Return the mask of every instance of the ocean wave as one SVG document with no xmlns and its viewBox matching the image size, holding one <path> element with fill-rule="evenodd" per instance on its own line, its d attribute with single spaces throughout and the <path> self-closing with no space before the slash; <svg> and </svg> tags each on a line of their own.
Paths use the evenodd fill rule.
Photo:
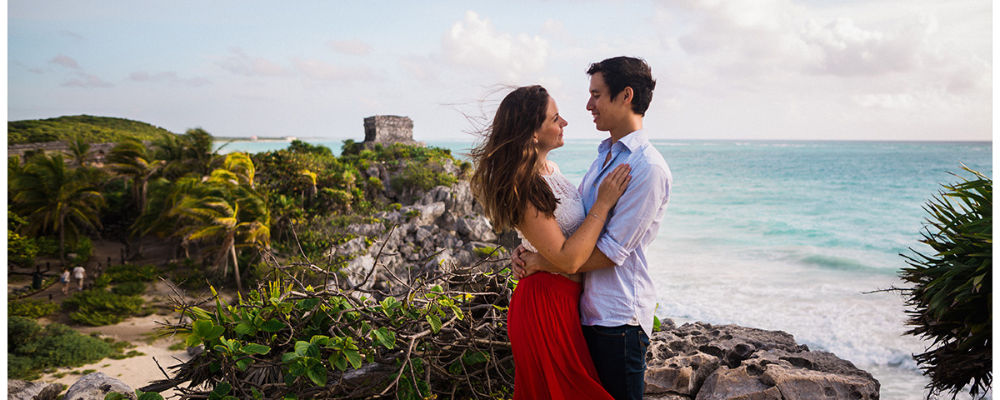
<svg viewBox="0 0 1000 400">
<path fill-rule="evenodd" d="M 867 272 L 885 275 L 895 275 L 897 270 L 893 269 L 882 268 L 853 258 L 832 255 L 816 254 L 799 255 L 794 261 L 810 266 L 815 266 L 825 269 L 852 272 Z"/>
</svg>

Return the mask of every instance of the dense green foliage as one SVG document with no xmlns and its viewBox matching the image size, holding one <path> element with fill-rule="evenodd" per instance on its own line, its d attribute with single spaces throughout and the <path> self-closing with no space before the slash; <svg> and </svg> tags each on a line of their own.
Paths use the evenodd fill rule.
<svg viewBox="0 0 1000 400">
<path fill-rule="evenodd" d="M 101 143 L 118 142 L 128 139 L 134 139 L 142 141 L 149 141 L 173 134 L 165 129 L 141 122 L 119 118 L 79 115 L 37 120 L 8 121 L 8 145 L 14 144 L 59 141 L 71 142 L 78 138 L 88 143 Z"/>
<path fill-rule="evenodd" d="M 414 276 L 402 296 L 384 296 L 349 290 L 317 290 L 294 280 L 276 280 L 260 286 L 233 305 L 224 304 L 216 295 L 215 309 L 211 311 L 190 305 L 179 305 L 192 320 L 173 327 L 187 336 L 187 346 L 204 345 L 206 351 L 182 366 L 175 379 L 156 383 L 144 389 L 165 389 L 187 381 L 195 388 L 204 383 L 241 398 L 376 398 L 392 393 L 399 399 L 448 398 L 509 398 L 513 382 L 513 366 L 505 328 L 507 300 L 514 285 L 507 269 L 478 272 L 473 268 L 450 273 Z"/>
<path fill-rule="evenodd" d="M 143 299 L 136 295 L 126 295 L 113 293 L 104 288 L 92 288 L 77 293 L 62 302 L 63 311 L 69 312 L 70 319 L 77 323 L 93 326 L 99 326 L 115 324 L 130 316 L 142 313 Z"/>
<path fill-rule="evenodd" d="M 34 319 L 40 318 L 51 314 L 59 308 L 58 304 L 43 300 L 35 299 L 27 299 L 23 300 L 8 300 L 8 316 L 19 316 Z"/>
<path fill-rule="evenodd" d="M 340 157 L 334 156 L 328 148 L 294 140 L 288 149 L 252 155 L 257 168 L 261 191 L 267 194 L 272 216 L 271 231 L 276 249 L 283 254 L 315 260 L 332 246 L 354 237 L 340 233 L 340 228 L 350 223 L 372 223 L 378 220 L 362 221 L 374 212 L 399 207 L 398 201 L 410 201 L 414 195 L 440 185 L 451 185 L 472 166 L 468 163 L 456 160 L 447 149 L 433 148 L 396 144 L 388 146 L 376 145 L 369 149 L 351 140 L 346 140 Z"/>
<path fill-rule="evenodd" d="M 931 348 L 915 357 L 926 375 L 932 379 L 928 387 L 932 394 L 946 391 L 955 396 L 967 385 L 972 395 L 985 394 L 991 385 L 992 371 L 992 179 L 965 167 L 975 178 L 951 185 L 944 185 L 946 190 L 924 207 L 930 215 L 921 242 L 929 245 L 933 252 L 929 254 L 915 252 L 915 256 L 904 256 L 909 266 L 900 273 L 903 280 L 914 286 L 904 291 L 908 298 L 911 330 L 906 333 L 927 338 L 933 341 Z"/>
<path fill-rule="evenodd" d="M 83 168 L 74 169 L 67 166 L 62 155 L 39 155 L 28 160 L 22 168 L 17 168 L 12 175 L 9 185 L 13 190 L 12 207 L 19 215 L 23 215 L 28 222 L 22 229 L 25 234 L 34 235 L 50 233 L 58 235 L 59 239 L 60 259 L 64 260 L 66 238 L 73 239 L 89 230 L 93 230 L 100 226 L 100 212 L 104 205 L 104 199 L 89 169 Z"/>
<path fill-rule="evenodd" d="M 42 369 L 56 367 L 74 367 L 98 361 L 121 351 L 121 347 L 116 347 L 104 340 L 78 333 L 70 328 L 60 324 L 51 324 L 47 326 L 40 326 L 33 319 L 11 315 L 8 319 L 8 376 L 13 379 L 37 379 L 39 373 Z"/>
</svg>

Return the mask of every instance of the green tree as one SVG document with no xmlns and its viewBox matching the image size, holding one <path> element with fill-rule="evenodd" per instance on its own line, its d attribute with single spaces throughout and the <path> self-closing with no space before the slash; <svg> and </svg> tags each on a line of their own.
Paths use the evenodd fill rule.
<svg viewBox="0 0 1000 400">
<path fill-rule="evenodd" d="M 90 144 L 82 137 L 78 136 L 69 142 L 69 149 L 71 158 L 77 166 L 84 166 L 87 164 L 90 154 Z"/>
<path fill-rule="evenodd" d="M 190 174 L 207 175 L 211 170 L 211 162 L 218 157 L 216 153 L 212 148 L 214 141 L 212 135 L 201 129 L 190 129 L 183 135 L 171 135 L 163 137 L 154 142 L 157 158 L 166 162 L 164 169 L 164 175 L 171 178 L 176 178 Z"/>
<path fill-rule="evenodd" d="M 183 217 L 187 221 L 178 232 L 186 242 L 207 241 L 216 244 L 215 265 L 222 267 L 224 277 L 228 270 L 228 262 L 231 257 L 238 291 L 242 291 L 237 249 L 247 247 L 270 248 L 270 214 L 265 199 L 253 188 L 255 171 L 252 161 L 244 153 L 231 153 L 226 157 L 224 168 L 216 169 L 204 183 L 205 187 L 201 193 L 184 196 L 177 205 L 172 208 L 169 215 Z"/>
<path fill-rule="evenodd" d="M 126 140 L 114 146 L 107 157 L 109 163 L 107 167 L 117 174 L 131 180 L 133 193 L 139 215 L 145 209 L 148 186 L 148 181 L 161 169 L 165 162 L 161 160 L 157 160 L 147 146 L 136 140 Z"/>
<path fill-rule="evenodd" d="M 971 382 L 970 395 L 985 394 L 991 385 L 992 289 L 992 180 L 979 172 L 962 167 L 974 175 L 974 179 L 951 185 L 943 185 L 946 190 L 927 203 L 924 208 L 929 214 L 921 242 L 930 246 L 932 253 L 926 254 L 914 251 L 915 256 L 904 256 L 909 266 L 901 271 L 901 278 L 914 286 L 902 290 L 907 297 L 910 330 L 909 334 L 931 339 L 933 343 L 926 352 L 913 356 L 930 379 L 928 395 L 948 391 L 954 397 Z"/>
<path fill-rule="evenodd" d="M 77 170 L 68 168 L 62 156 L 57 154 L 33 157 L 22 170 L 12 177 L 16 190 L 13 198 L 14 208 L 29 221 L 24 230 L 29 234 L 48 232 L 58 233 L 60 260 L 65 264 L 65 247 L 66 235 L 77 236 L 85 229 L 93 229 L 100 226 L 99 211 L 104 205 L 104 199 L 94 183 Z"/>
</svg>

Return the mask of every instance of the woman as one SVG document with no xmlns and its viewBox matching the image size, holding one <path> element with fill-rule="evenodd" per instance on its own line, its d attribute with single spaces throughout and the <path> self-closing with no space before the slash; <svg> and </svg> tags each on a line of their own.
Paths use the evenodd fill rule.
<svg viewBox="0 0 1000 400">
<path fill-rule="evenodd" d="M 613 171 L 601 184 L 597 201 L 586 216 L 577 189 L 561 174 L 555 163 L 546 159 L 550 151 L 563 145 L 562 130 L 568 123 L 559 116 L 555 102 L 541 85 L 517 88 L 504 98 L 497 111 L 485 141 L 472 152 L 477 166 L 471 181 L 473 192 L 496 230 L 516 228 L 534 250 L 564 270 L 566 274 L 537 273 L 520 280 L 512 296 L 508 313 L 508 331 L 515 363 L 515 399 L 571 398 L 576 399 L 612 399 L 601 386 L 582 333 L 578 309 L 581 276 L 574 273 L 592 253 L 608 213 L 624 191 L 630 179 L 628 166 L 624 165 Z"/>
</svg>

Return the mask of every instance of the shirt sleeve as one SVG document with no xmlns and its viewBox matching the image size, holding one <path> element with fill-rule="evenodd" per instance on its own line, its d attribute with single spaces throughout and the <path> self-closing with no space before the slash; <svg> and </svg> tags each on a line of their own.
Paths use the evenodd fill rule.
<svg viewBox="0 0 1000 400">
<path fill-rule="evenodd" d="M 625 192 L 619 199 L 610 216 L 607 225 L 598 240 L 596 247 L 606 256 L 617 265 L 623 264 L 626 259 L 640 244 L 642 239 L 658 214 L 665 201 L 669 191 L 669 183 L 666 171 L 655 165 L 647 165 L 642 170 L 633 169 L 631 182 Z"/>
</svg>

